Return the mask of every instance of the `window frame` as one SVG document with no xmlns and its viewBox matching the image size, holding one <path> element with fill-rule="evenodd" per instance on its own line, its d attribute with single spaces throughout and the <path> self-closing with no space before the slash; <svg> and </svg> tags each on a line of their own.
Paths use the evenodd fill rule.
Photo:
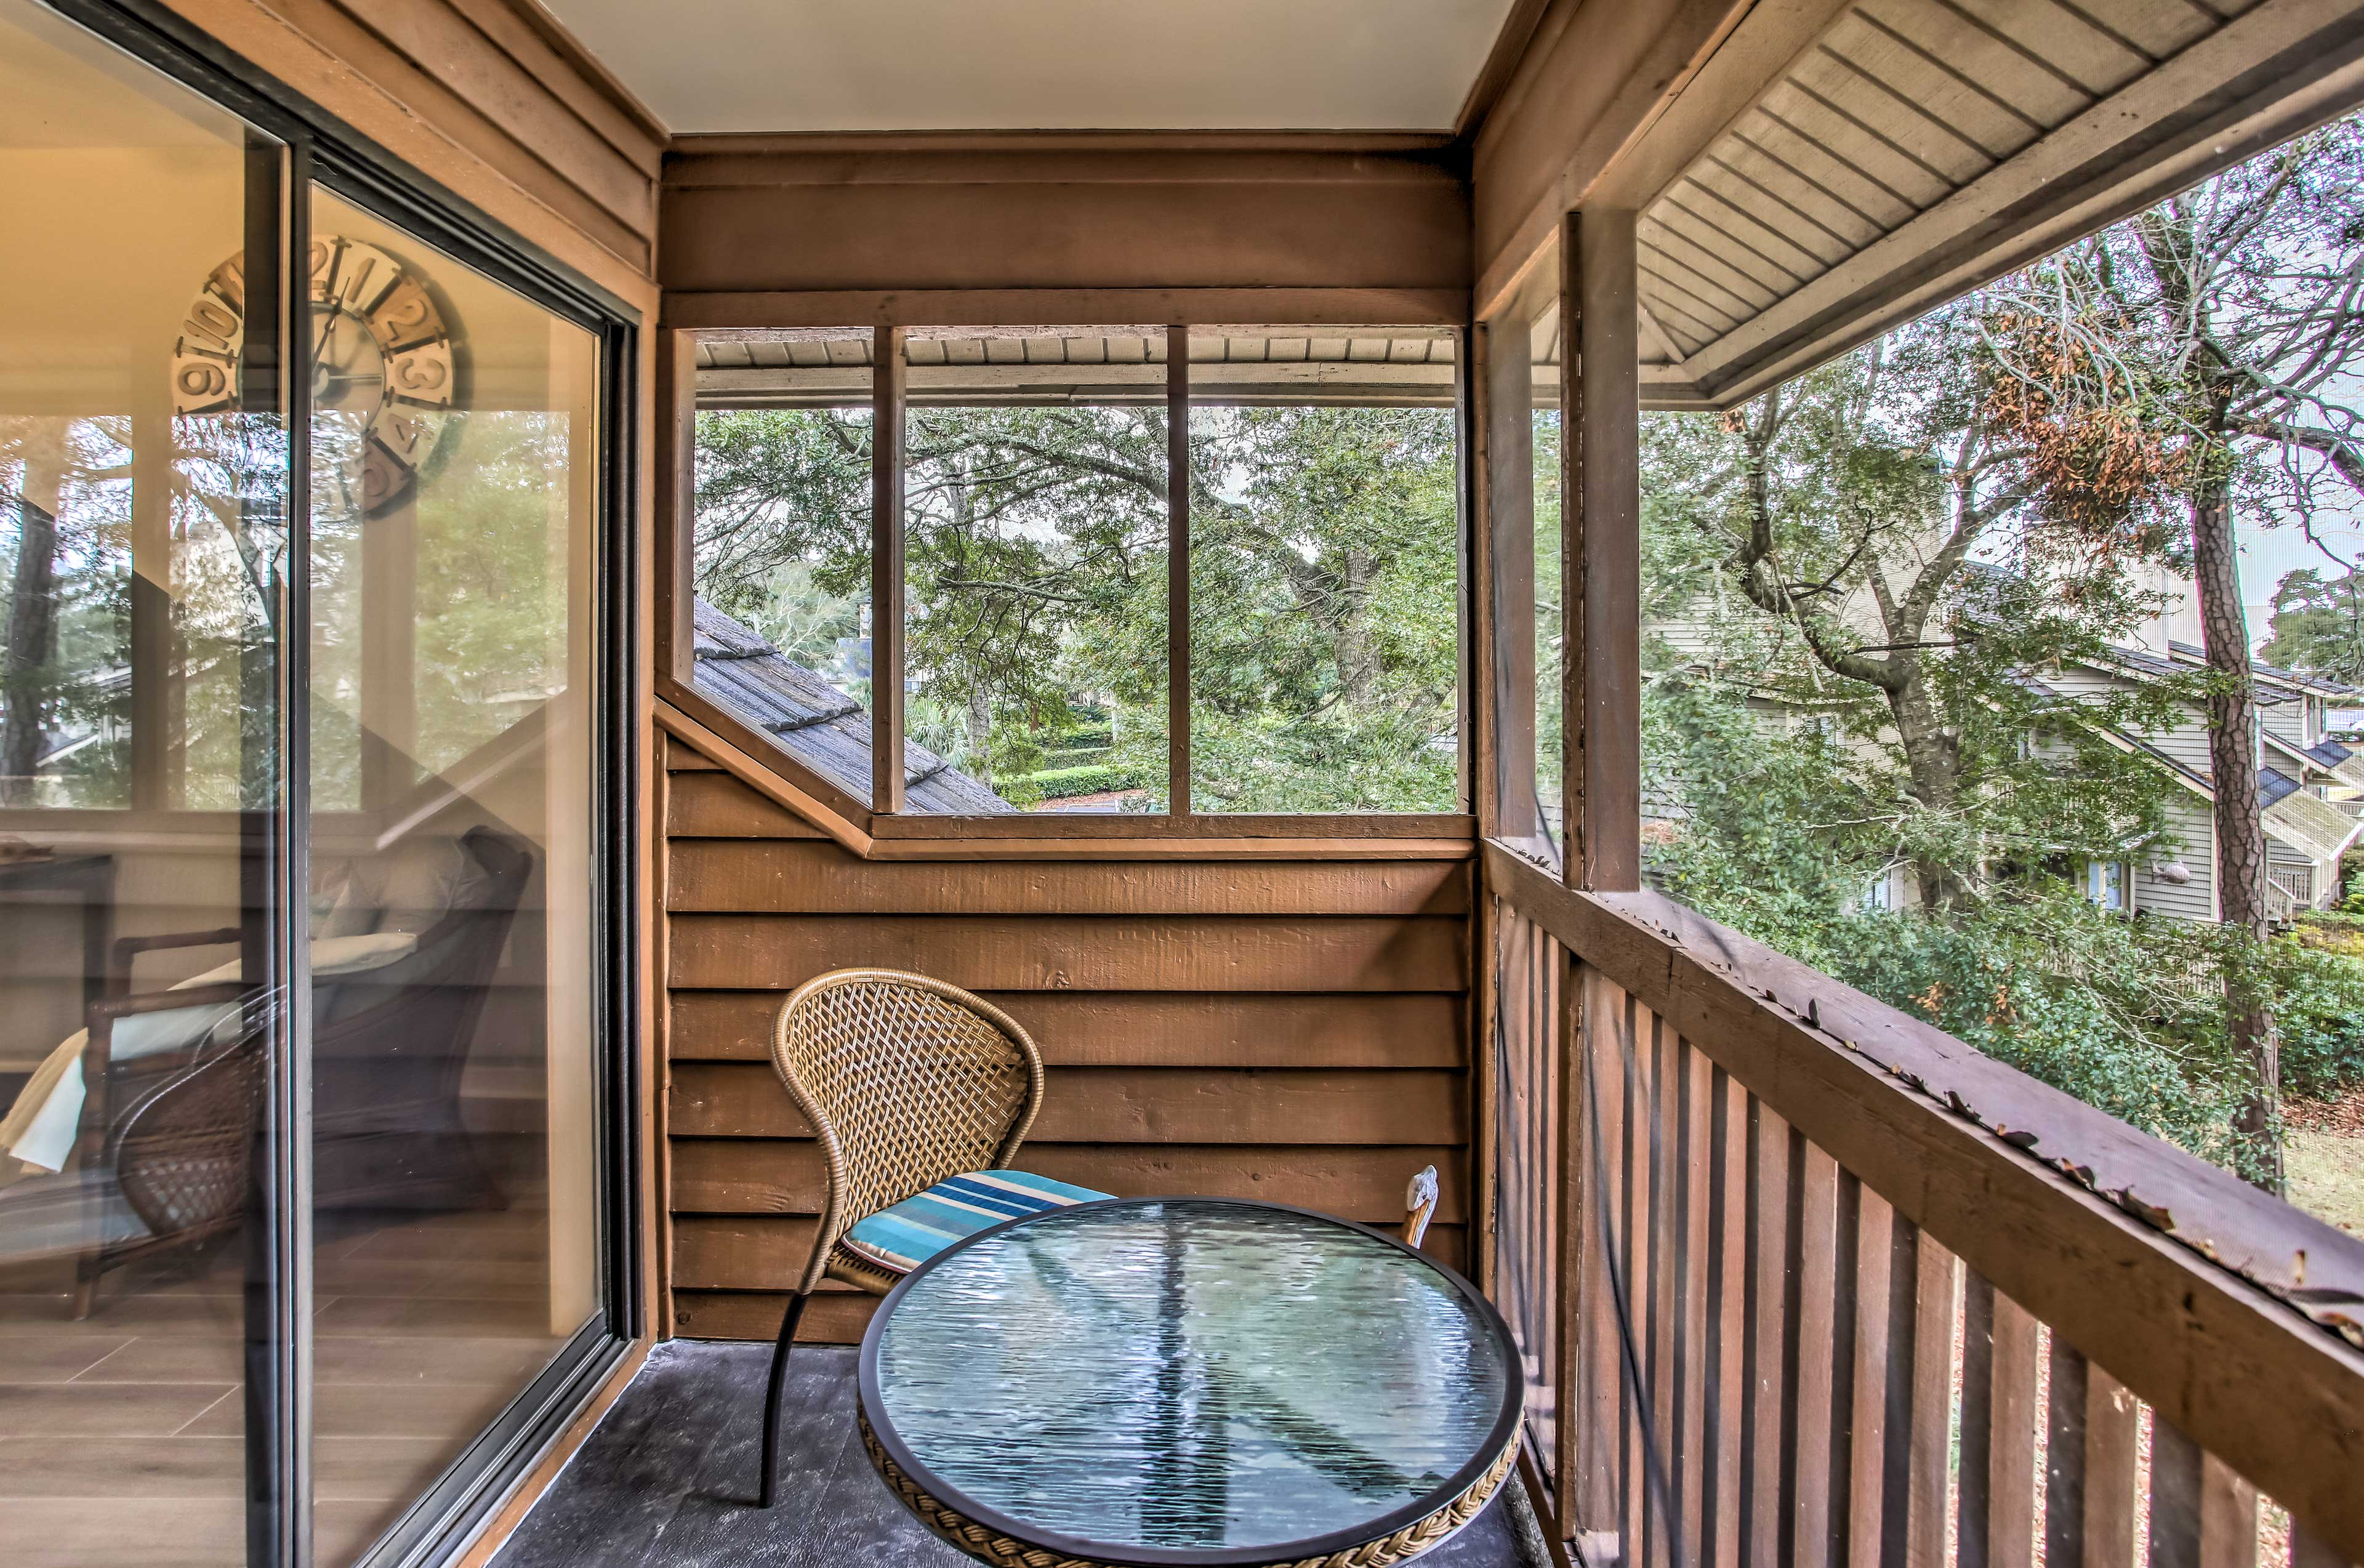
<svg viewBox="0 0 2364 1568">
<path fill-rule="evenodd" d="M 895 309 L 895 295 L 831 296 L 831 304 L 870 299 L 893 321 L 873 328 L 873 782 L 870 802 L 853 800 L 694 686 L 695 482 L 697 342 L 765 328 L 714 323 L 661 328 L 658 348 L 657 675 L 658 723 L 695 745 L 718 741 L 789 784 L 792 808 L 828 818 L 820 824 L 847 847 L 867 855 L 930 855 L 974 840 L 1075 840 L 1106 849 L 1170 840 L 1200 848 L 1292 840 L 1312 853 L 1361 840 L 1465 853 L 1477 837 L 1473 651 L 1477 646 L 1473 495 L 1480 455 L 1473 449 L 1473 329 L 1466 320 L 1384 318 L 1364 312 L 1296 315 L 1281 325 L 1333 328 L 1344 334 L 1405 329 L 1451 332 L 1455 352 L 1452 408 L 1455 442 L 1456 758 L 1457 809 L 1448 812 L 1199 813 L 1189 798 L 1189 335 L 1258 319 L 1217 299 L 1180 318 L 1165 308 L 1144 314 L 1065 308 L 1065 295 L 1047 301 L 1043 309 L 992 312 L 990 319 Z M 1167 617 L 1168 808 L 1164 814 L 917 814 L 905 809 L 902 775 L 904 639 L 901 615 L 883 616 L 877 607 L 904 603 L 904 417 L 908 405 L 903 350 L 908 329 L 1139 325 L 1165 317 L 1169 554 Z M 844 324 L 768 320 L 767 328 Z"/>
<path fill-rule="evenodd" d="M 639 692 L 638 385 L 643 317 L 639 309 L 155 0 L 34 0 L 36 5 L 237 117 L 277 144 L 274 288 L 284 320 L 309 314 L 309 196 L 315 186 L 404 231 L 598 340 L 600 430 L 594 460 L 591 740 L 592 1036 L 597 1311 L 354 1564 L 354 1568 L 407 1568 L 448 1558 L 471 1538 L 647 1331 L 637 1112 L 641 1103 L 640 977 L 629 944 L 641 919 Z M 314 1559 L 310 1064 L 310 945 L 295 935 L 309 890 L 309 631 L 276 647 L 282 791 L 272 810 L 224 813 L 106 807 L 44 810 L 45 826 L 104 831 L 137 815 L 171 828 L 235 815 L 262 857 L 270 961 L 292 1000 L 273 1029 L 262 1182 L 270 1203 L 249 1256 L 248 1291 L 272 1320 L 268 1342 L 248 1344 L 249 1409 L 269 1408 L 270 1420 L 247 1423 L 248 1568 L 309 1568 Z M 308 628 L 310 561 L 309 495 L 309 380 L 301 357 L 282 371 L 287 438 L 289 572 L 282 585 L 284 624 Z"/>
</svg>

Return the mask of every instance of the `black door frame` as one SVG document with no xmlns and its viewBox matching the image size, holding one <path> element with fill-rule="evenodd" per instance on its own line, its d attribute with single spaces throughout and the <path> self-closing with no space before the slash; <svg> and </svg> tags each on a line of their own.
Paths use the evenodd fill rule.
<svg viewBox="0 0 2364 1568">
<path fill-rule="evenodd" d="M 628 944 L 638 922 L 638 758 L 631 717 L 642 673 L 638 661 L 637 374 L 641 312 L 153 0 L 37 0 L 53 11 L 243 118 L 261 134 L 250 154 L 248 256 L 274 255 L 274 319 L 250 326 L 249 366 L 287 418 L 287 568 L 276 589 L 283 628 L 308 628 L 308 335 L 273 329 L 308 316 L 308 193 L 315 184 L 392 224 L 599 339 L 601 430 L 597 451 L 593 767 L 595 1040 L 599 1309 L 358 1563 L 355 1568 L 429 1568 L 462 1547 L 541 1451 L 621 1362 L 646 1322 L 640 1287 L 638 984 Z M 308 636 L 283 635 L 267 674 L 280 706 L 274 740 L 283 785 L 273 806 L 242 814 L 260 884 L 248 892 L 272 928 L 249 939 L 250 967 L 290 1003 L 275 1012 L 259 1222 L 249 1232 L 246 1296 L 248 1568 L 312 1568 L 309 1075 L 309 954 L 284 912 L 307 907 L 310 870 L 304 795 L 308 780 Z"/>
</svg>

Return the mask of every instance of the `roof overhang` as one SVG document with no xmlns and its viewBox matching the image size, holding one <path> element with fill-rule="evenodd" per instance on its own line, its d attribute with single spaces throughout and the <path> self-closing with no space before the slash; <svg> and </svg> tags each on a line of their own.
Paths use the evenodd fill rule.
<svg viewBox="0 0 2364 1568">
<path fill-rule="evenodd" d="M 2103 8 L 1990 0 L 1760 1 L 1584 200 L 1640 210 L 1643 400 L 1656 408 L 1726 408 L 2364 101 L 2364 0 L 2121 0 Z"/>
<path fill-rule="evenodd" d="M 1191 395 L 1203 403 L 1288 405 L 1322 404 L 1451 406 L 1455 396 L 1459 335 L 1444 328 L 1367 328 L 1195 327 L 1189 336 Z M 915 406 L 1107 404 L 1161 405 L 1166 396 L 1166 342 L 1163 327 L 1090 327 L 911 328 L 906 336 L 907 398 Z M 697 348 L 697 397 L 699 407 L 837 406 L 867 402 L 872 389 L 874 336 L 867 330 L 828 328 L 701 332 Z"/>
</svg>

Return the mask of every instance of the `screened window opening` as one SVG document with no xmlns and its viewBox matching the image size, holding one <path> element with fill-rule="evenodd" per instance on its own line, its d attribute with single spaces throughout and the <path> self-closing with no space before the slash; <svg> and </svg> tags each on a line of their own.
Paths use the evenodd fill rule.
<svg viewBox="0 0 2364 1568">
<path fill-rule="evenodd" d="M 1444 329 L 1272 328 L 1199 328 L 1190 333 L 1190 784 L 1192 810 L 1201 813 L 1450 812 L 1459 809 L 1459 528 L 1455 335 Z"/>
<path fill-rule="evenodd" d="M 1165 813 L 1168 806 L 1166 331 L 1146 326 L 911 331 L 908 338 L 903 481 L 905 541 L 907 733 L 920 770 L 907 777 L 907 808 L 915 812 Z"/>
<path fill-rule="evenodd" d="M 701 342 L 697 349 L 695 484 L 695 685 L 799 762 L 864 804 L 872 797 L 873 332 L 863 328 L 785 332 Z"/>
</svg>

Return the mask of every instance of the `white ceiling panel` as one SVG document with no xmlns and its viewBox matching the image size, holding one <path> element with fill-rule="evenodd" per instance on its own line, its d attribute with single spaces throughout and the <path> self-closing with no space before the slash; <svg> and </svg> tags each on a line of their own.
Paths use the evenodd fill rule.
<svg viewBox="0 0 2364 1568">
<path fill-rule="evenodd" d="M 543 0 L 551 12 L 675 132 L 1104 129 L 1449 129 L 1500 28 L 1512 0 Z"/>
</svg>

